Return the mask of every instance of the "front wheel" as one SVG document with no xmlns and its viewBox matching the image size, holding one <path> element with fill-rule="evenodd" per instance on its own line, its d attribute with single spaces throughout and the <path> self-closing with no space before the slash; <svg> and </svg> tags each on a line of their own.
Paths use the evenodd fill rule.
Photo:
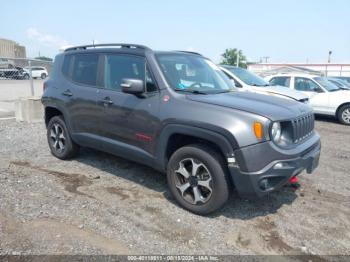
<svg viewBox="0 0 350 262">
<path fill-rule="evenodd" d="M 41 79 L 44 79 L 48 76 L 44 73 L 41 74 Z"/>
<path fill-rule="evenodd" d="M 339 109 L 338 114 L 338 118 L 341 123 L 346 125 L 350 125 L 350 104 L 347 104 L 343 106 Z"/>
<path fill-rule="evenodd" d="M 52 154 L 56 157 L 63 160 L 68 159 L 73 157 L 77 154 L 79 150 L 79 146 L 72 140 L 69 133 L 64 120 L 62 116 L 55 116 L 50 119 L 47 128 L 47 137 L 50 149 Z"/>
<path fill-rule="evenodd" d="M 229 181 L 227 177 L 227 172 L 222 157 L 214 150 L 209 147 L 201 145 L 190 145 L 178 149 L 171 157 L 168 164 L 167 173 L 167 178 L 169 189 L 176 200 L 181 206 L 190 211 L 197 214 L 204 215 L 214 212 L 223 206 L 229 197 Z"/>
</svg>

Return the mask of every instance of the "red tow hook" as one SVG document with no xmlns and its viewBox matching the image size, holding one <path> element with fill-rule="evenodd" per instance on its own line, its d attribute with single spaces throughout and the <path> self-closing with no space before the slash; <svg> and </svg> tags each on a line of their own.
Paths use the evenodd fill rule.
<svg viewBox="0 0 350 262">
<path fill-rule="evenodd" d="M 291 184 L 296 184 L 300 181 L 299 180 L 297 176 L 295 176 L 291 178 L 290 177 L 289 182 Z"/>
</svg>

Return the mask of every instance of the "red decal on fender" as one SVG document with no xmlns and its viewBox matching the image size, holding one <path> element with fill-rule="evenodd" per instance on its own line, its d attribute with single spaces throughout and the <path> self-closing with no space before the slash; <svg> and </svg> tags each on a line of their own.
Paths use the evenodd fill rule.
<svg viewBox="0 0 350 262">
<path fill-rule="evenodd" d="M 135 134 L 136 138 L 138 138 L 140 140 L 147 141 L 151 141 L 152 139 L 153 138 L 144 134 L 138 133 Z"/>
</svg>

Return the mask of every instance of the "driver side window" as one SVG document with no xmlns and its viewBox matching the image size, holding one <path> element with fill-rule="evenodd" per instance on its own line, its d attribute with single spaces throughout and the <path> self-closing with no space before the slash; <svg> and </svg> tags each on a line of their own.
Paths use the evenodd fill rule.
<svg viewBox="0 0 350 262">
<path fill-rule="evenodd" d="M 296 77 L 294 82 L 294 86 L 295 90 L 309 92 L 319 92 L 320 88 L 317 84 L 310 79 L 306 78 L 298 77 Z"/>
</svg>

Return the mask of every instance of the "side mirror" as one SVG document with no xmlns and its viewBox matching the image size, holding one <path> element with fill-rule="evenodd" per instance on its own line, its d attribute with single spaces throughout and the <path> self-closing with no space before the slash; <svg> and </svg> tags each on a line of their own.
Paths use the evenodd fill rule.
<svg viewBox="0 0 350 262">
<path fill-rule="evenodd" d="M 318 87 L 313 90 L 318 93 L 323 93 L 324 91 L 319 87 Z"/>
<path fill-rule="evenodd" d="M 130 79 L 124 78 L 126 79 L 122 79 L 121 87 L 123 92 L 125 93 L 137 95 L 143 94 L 145 90 L 144 85 L 144 81 L 139 79 Z"/>
</svg>

